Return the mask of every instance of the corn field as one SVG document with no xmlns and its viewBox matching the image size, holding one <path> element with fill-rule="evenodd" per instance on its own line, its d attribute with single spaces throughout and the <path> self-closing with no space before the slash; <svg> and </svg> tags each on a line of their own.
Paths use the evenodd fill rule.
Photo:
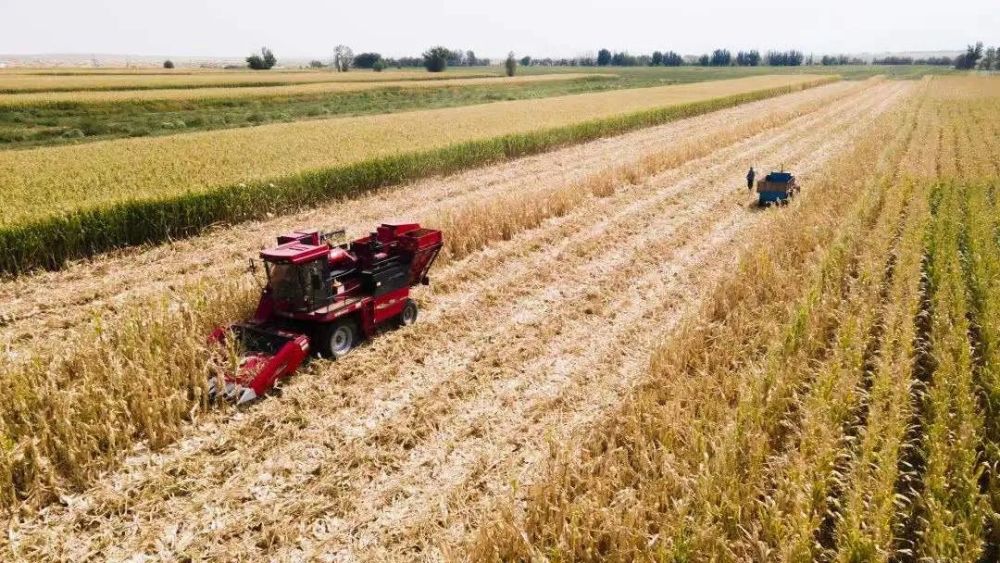
<svg viewBox="0 0 1000 563">
<path fill-rule="evenodd" d="M 531 487 L 518 504 L 497 507 L 503 517 L 485 527 L 470 545 L 481 559 L 661 560 L 993 560 L 998 556 L 997 435 L 994 411 L 997 392 L 994 304 L 1000 262 L 995 202 L 1000 156 L 996 151 L 1000 81 L 979 78 L 925 80 L 918 95 L 885 121 L 838 166 L 836 177 L 812 188 L 822 199 L 808 199 L 767 241 L 743 256 L 737 274 L 721 284 L 701 312 L 659 347 L 651 359 L 651 379 L 578 448 L 554 449 L 546 477 Z"/>
<path fill-rule="evenodd" d="M 128 559 L 690 561 L 991 561 L 1000 545 L 1000 373 L 1000 151 L 1000 81 L 982 76 L 922 80 L 776 84 L 648 111 L 637 93 L 622 118 L 574 96 L 548 107 L 548 129 L 471 142 L 381 168 L 369 163 L 270 186 L 240 188 L 248 204 L 195 215 L 191 207 L 144 208 L 138 244 L 181 232 L 195 236 L 167 245 L 131 250 L 9 280 L 0 290 L 0 321 L 7 361 L 0 366 L 0 506 L 12 514 L 0 550 L 10 560 Z M 418 290 L 420 324 L 378 335 L 339 362 L 314 361 L 271 396 L 243 410 L 205 398 L 211 327 L 249 315 L 259 291 L 241 261 L 278 232 L 339 220 L 355 231 L 400 213 L 447 233 L 430 288 Z M 804 190 L 788 207 L 757 209 L 741 178 L 749 165 L 796 171 Z M 210 219 L 247 223 L 196 234 Z M 60 263 L 67 255 L 34 263 L 11 262 L 10 270 Z M 591 122 L 559 121 L 580 110 L 596 112 Z M 303 196 L 314 209 L 298 210 L 279 200 Z M 360 189 L 405 179 L 413 182 L 363 194 Z M 208 181 L 191 198 L 224 193 Z M 169 213 L 188 214 L 183 231 L 169 217 Z M 113 224 L 99 212 L 93 227 Z"/>
</svg>

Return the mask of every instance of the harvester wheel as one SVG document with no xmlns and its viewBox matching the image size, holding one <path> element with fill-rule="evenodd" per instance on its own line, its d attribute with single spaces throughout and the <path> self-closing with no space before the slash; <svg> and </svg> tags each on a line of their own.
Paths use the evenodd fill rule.
<svg viewBox="0 0 1000 563">
<path fill-rule="evenodd" d="M 408 299 L 404 308 L 399 317 L 399 322 L 400 326 L 409 326 L 415 323 L 418 315 L 418 309 L 416 304 L 412 299 Z"/>
<path fill-rule="evenodd" d="M 320 331 L 319 338 L 320 353 L 324 356 L 334 359 L 338 359 L 344 356 L 355 346 L 358 335 L 357 325 L 353 321 L 347 320 L 341 320 L 326 327 Z"/>
</svg>

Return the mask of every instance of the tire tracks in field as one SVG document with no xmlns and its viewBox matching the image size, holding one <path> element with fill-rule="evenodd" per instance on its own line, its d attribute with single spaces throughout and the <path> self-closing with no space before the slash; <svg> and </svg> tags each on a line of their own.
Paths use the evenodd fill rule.
<svg viewBox="0 0 1000 563">
<path fill-rule="evenodd" d="M 629 246 L 629 252 L 605 263 L 607 271 L 601 270 L 602 279 L 614 279 L 617 287 L 629 288 L 629 273 L 649 272 L 640 278 L 640 286 L 657 291 L 668 289 L 654 284 L 667 270 L 649 270 L 650 264 L 634 260 L 660 243 L 664 254 L 678 244 L 670 235 L 678 235 L 685 224 L 690 224 L 688 238 L 695 239 L 700 227 L 711 229 L 720 215 L 732 221 L 731 230 L 721 227 L 722 238 L 711 240 L 723 245 L 746 223 L 767 216 L 747 213 L 727 200 L 724 183 L 715 182 L 711 187 L 692 195 L 690 187 L 700 185 L 693 180 L 644 194 L 639 187 L 627 188 L 610 198 L 590 202 L 567 216 L 480 254 L 447 270 L 444 277 L 481 261 L 501 270 L 490 277 L 469 276 L 467 282 L 460 281 L 449 295 L 432 298 L 433 308 L 425 328 L 386 335 L 357 355 L 364 357 L 356 366 L 335 367 L 333 372 L 341 377 L 331 385 L 328 379 L 307 381 L 293 387 L 281 402 L 273 401 L 250 413 L 242 413 L 222 430 L 226 435 L 218 438 L 206 437 L 192 452 L 184 453 L 182 445 L 181 460 L 164 464 L 162 474 L 154 471 L 148 480 L 131 486 L 116 500 L 93 504 L 90 510 L 80 506 L 76 527 L 112 525 L 108 518 L 123 518 L 110 532 L 114 536 L 106 545 L 84 545 L 82 549 L 106 549 L 113 545 L 133 545 L 123 551 L 136 550 L 179 554 L 185 538 L 192 537 L 190 528 L 195 528 L 194 537 L 202 542 L 215 540 L 219 550 L 200 544 L 198 549 L 208 556 L 231 556 L 234 552 L 220 548 L 228 541 L 242 544 L 239 534 L 250 528 L 257 539 L 272 537 L 274 543 L 289 543 L 291 538 L 283 537 L 278 524 L 290 514 L 277 506 L 268 514 L 260 514 L 257 509 L 278 499 L 292 497 L 295 522 L 316 520 L 319 515 L 349 514 L 356 504 L 347 497 L 353 494 L 349 482 L 371 475 L 371 469 L 386 463 L 400 464 L 403 458 L 395 459 L 377 449 L 373 452 L 356 449 L 360 435 L 335 444 L 322 433 L 338 430 L 331 421 L 340 422 L 356 417 L 369 400 L 368 410 L 381 406 L 376 397 L 367 397 L 383 383 L 397 381 L 418 382 L 404 379 L 409 375 L 398 365 L 381 366 L 381 374 L 377 376 L 364 372 L 385 359 L 411 357 L 414 350 L 431 355 L 430 345 L 443 342 L 474 344 L 479 340 L 472 332 L 457 328 L 447 331 L 444 323 L 460 326 L 443 304 L 451 300 L 453 307 L 466 310 L 473 320 L 481 310 L 476 307 L 482 303 L 501 313 L 515 311 L 524 306 L 544 304 L 546 297 L 572 305 L 572 298 L 551 294 L 544 284 L 531 286 L 527 291 L 516 284 L 532 277 L 532 270 L 523 265 L 513 277 L 502 267 L 518 263 L 517 258 L 531 258 L 532 268 L 544 264 L 559 266 L 562 259 L 576 261 L 575 274 L 562 283 L 579 297 L 581 285 L 588 282 L 583 275 L 592 264 L 590 257 L 600 254 L 611 235 L 613 226 L 631 220 L 642 221 L 653 229 L 636 227 L 632 237 L 622 237 Z M 851 100 L 856 106 L 852 112 L 849 101 L 817 113 L 844 125 L 889 103 L 876 100 L 883 91 L 900 93 L 903 87 L 885 86 L 859 100 Z M 803 144 L 820 143 L 816 156 L 822 158 L 825 137 L 838 129 L 833 127 L 808 136 L 805 142 L 793 138 L 798 132 L 819 125 L 820 118 L 803 119 L 784 135 L 775 135 L 769 149 L 775 155 L 785 142 L 804 151 Z M 698 178 L 702 180 L 723 177 L 743 166 L 746 150 L 726 148 L 716 152 L 728 153 L 728 162 L 706 169 Z M 633 375 L 638 373 L 645 358 L 641 349 L 612 344 L 592 350 L 599 358 L 605 348 L 614 359 L 626 354 Z M 535 358 L 529 369 L 537 377 L 551 371 L 545 360 L 553 353 L 545 349 L 527 349 L 522 362 Z M 641 307 L 628 308 L 635 295 L 625 292 L 617 295 L 625 301 L 611 302 L 629 310 L 628 318 L 641 317 L 650 311 Z M 447 397 L 456 390 L 445 387 L 431 387 L 451 403 L 442 415 L 449 416 L 463 396 Z M 625 216 L 593 217 L 595 208 L 605 207 L 617 211 L 614 202 L 631 210 Z M 574 351 L 570 345 L 580 331 L 571 331 L 572 335 L 562 338 L 554 353 L 561 357 Z M 686 250 L 705 261 L 715 247 L 710 245 L 699 251 L 695 242 L 674 251 Z M 355 467 L 346 467 L 351 473 L 337 473 L 343 468 L 323 466 L 330 460 L 349 460 L 357 455 Z M 394 418 L 376 418 L 375 428 L 360 425 L 361 436 L 393 424 Z M 347 407 L 355 406 L 326 420 L 322 415 L 330 410 L 327 398 Z M 425 374 L 449 366 L 452 358 L 444 355 L 438 364 L 424 364 L 421 368 Z M 532 401 L 545 413 L 543 406 L 557 400 L 562 393 L 556 388 L 554 393 Z M 503 280 L 507 293 L 479 294 L 483 288 Z M 573 324 L 581 319 L 566 315 L 563 319 L 555 316 L 548 326 Z M 509 386 L 503 390 L 508 398 L 525 395 L 524 388 Z M 479 409 L 490 403 L 490 394 L 481 393 L 473 396 Z M 315 507 L 303 490 L 333 502 Z M 218 519 L 232 516 L 249 506 L 236 526 Z M 409 463 L 409 475 L 427 476 L 420 463 Z M 504 386 L 503 374 L 516 375 L 509 370 L 487 378 L 494 385 Z M 589 239 L 558 242 L 568 234 L 579 234 L 586 231 Z M 524 320 L 508 313 L 502 318 L 505 327 Z M 669 172 L 654 179 L 660 186 L 669 178 L 679 176 L 682 172 Z M 470 435 L 464 443 L 466 448 L 475 451 L 478 437 Z M 678 219 L 666 212 L 685 210 L 691 211 Z M 664 227 L 672 222 L 677 224 L 672 231 L 657 231 L 654 227 Z M 526 408 L 512 412 L 510 417 L 531 414 Z M 396 422 L 410 421 L 408 410 L 397 409 L 404 417 Z M 498 346 L 487 341 L 485 349 L 497 353 Z M 285 466 L 285 456 L 290 456 L 299 465 Z M 740 147 L 752 146 L 759 138 L 736 144 Z M 563 280 L 561 271 L 557 271 L 549 283 Z M 249 543 L 250 549 L 263 549 L 258 541 Z M 455 486 L 464 481 L 460 471 L 454 480 Z M 463 372 L 462 364 L 456 364 L 451 373 Z M 548 241 L 557 242 L 557 250 L 543 244 Z M 603 319 L 606 312 L 599 310 L 594 319 Z M 440 324 L 445 334 L 431 332 Z M 714 213 L 710 217 L 692 218 L 707 212 Z M 390 439 L 389 446 L 406 448 L 406 444 L 394 444 Z M 565 381 L 576 384 L 578 379 L 566 376 Z M 392 486 L 382 486 L 381 492 L 391 492 Z M 311 457 L 319 458 L 323 461 L 314 466 Z M 616 275 L 615 266 L 621 266 L 626 269 Z M 520 247 L 520 253 L 503 254 Z M 238 495 L 248 491 L 251 496 L 243 498 Z M 212 503 L 216 501 L 231 503 L 227 506 Z M 522 431 L 515 427 L 510 429 L 519 435 Z M 715 153 L 701 162 L 720 156 Z M 686 269 L 674 264 L 677 272 Z M 447 378 L 438 377 L 438 381 L 449 382 Z M 164 526 L 162 520 L 175 521 Z M 351 395 L 352 389 L 357 389 L 359 394 Z M 262 481 L 256 477 L 270 475 Z M 533 332 L 543 332 L 539 326 Z M 158 489 L 159 494 L 147 494 Z M 691 169 L 686 164 L 681 170 Z M 742 216 L 742 222 L 733 219 Z"/>
</svg>

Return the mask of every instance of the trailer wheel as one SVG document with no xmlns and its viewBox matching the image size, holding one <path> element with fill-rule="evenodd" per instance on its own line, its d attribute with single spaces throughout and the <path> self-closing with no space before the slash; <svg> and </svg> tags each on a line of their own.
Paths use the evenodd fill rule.
<svg viewBox="0 0 1000 563">
<path fill-rule="evenodd" d="M 399 326 L 410 326 L 416 322 L 418 314 L 418 309 L 416 304 L 412 299 L 408 299 L 404 308 L 399 317 Z"/>
<path fill-rule="evenodd" d="M 352 321 L 346 320 L 342 320 L 332 324 L 320 331 L 319 338 L 319 349 L 323 356 L 334 359 L 338 359 L 346 355 L 356 344 L 358 334 L 357 325 Z"/>
</svg>

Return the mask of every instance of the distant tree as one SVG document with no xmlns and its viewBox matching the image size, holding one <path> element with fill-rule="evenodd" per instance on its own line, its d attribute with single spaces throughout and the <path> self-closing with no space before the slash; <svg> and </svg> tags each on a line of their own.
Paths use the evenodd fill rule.
<svg viewBox="0 0 1000 563">
<path fill-rule="evenodd" d="M 954 65 L 955 61 L 951 57 L 944 56 L 940 57 L 919 58 L 914 60 L 914 65 L 925 65 L 948 66 Z"/>
<path fill-rule="evenodd" d="M 354 56 L 352 66 L 359 69 L 372 69 L 376 63 L 382 59 L 382 57 L 379 53 L 369 52 L 364 53 L 360 53 Z"/>
<path fill-rule="evenodd" d="M 709 66 L 711 63 L 711 59 L 709 55 L 705 54 L 698 57 L 698 64 L 701 66 Z"/>
<path fill-rule="evenodd" d="M 318 60 L 311 60 L 309 64 L 310 69 L 311 68 L 322 68 L 325 66 L 323 62 Z"/>
<path fill-rule="evenodd" d="M 520 59 L 520 65 L 526 67 L 531 65 L 532 63 L 532 58 L 529 56 L 525 56 Z"/>
<path fill-rule="evenodd" d="M 476 66 L 481 64 L 479 60 L 475 54 L 473 50 L 467 50 L 465 54 L 465 58 L 464 63 L 468 66 Z"/>
<path fill-rule="evenodd" d="M 636 66 L 640 64 L 640 62 L 638 58 L 626 52 L 618 52 L 613 55 L 610 64 L 614 66 Z"/>
<path fill-rule="evenodd" d="M 611 64 L 612 56 L 611 52 L 607 49 L 601 49 L 598 51 L 597 60 L 597 66 L 607 66 Z"/>
<path fill-rule="evenodd" d="M 966 53 L 958 56 L 955 61 L 955 69 L 968 70 L 975 68 L 980 58 L 982 58 L 983 52 L 983 46 L 982 42 L 978 42 L 974 45 L 968 45 Z"/>
<path fill-rule="evenodd" d="M 513 51 L 509 52 L 504 64 L 506 74 L 508 77 L 512 77 L 515 75 L 517 67 L 517 61 L 515 55 Z"/>
<path fill-rule="evenodd" d="M 274 67 L 277 62 L 276 57 L 270 49 L 266 47 L 262 47 L 262 56 L 265 67 L 267 69 Z"/>
<path fill-rule="evenodd" d="M 769 51 L 766 56 L 766 61 L 769 66 L 800 66 L 804 60 L 804 55 L 799 51 L 791 50 L 789 51 Z"/>
<path fill-rule="evenodd" d="M 751 50 L 746 52 L 739 51 L 736 58 L 738 66 L 759 66 L 761 58 L 760 53 L 756 50 Z"/>
<path fill-rule="evenodd" d="M 712 54 L 710 62 L 711 66 L 730 66 L 732 59 L 731 53 L 725 49 L 716 49 Z"/>
<path fill-rule="evenodd" d="M 862 59 L 855 57 L 852 58 L 842 54 L 843 55 L 824 55 L 820 60 L 820 64 L 825 66 L 846 65 L 862 65 L 867 64 Z"/>
<path fill-rule="evenodd" d="M 663 53 L 660 51 L 654 51 L 651 58 L 650 63 L 653 66 L 659 66 L 663 64 Z"/>
<path fill-rule="evenodd" d="M 436 46 L 423 53 L 424 67 L 430 72 L 441 72 L 447 69 L 449 59 L 453 53 L 443 46 Z"/>
<path fill-rule="evenodd" d="M 465 61 L 464 56 L 464 52 L 460 49 L 456 49 L 452 50 L 447 50 L 448 54 L 447 59 L 447 66 L 459 66 L 463 65 Z"/>
<path fill-rule="evenodd" d="M 354 59 L 353 51 L 347 45 L 339 44 L 334 49 L 334 53 L 333 66 L 337 72 L 345 72 L 349 71 Z"/>
<path fill-rule="evenodd" d="M 998 49 L 991 47 L 986 49 L 983 57 L 979 64 L 979 68 L 985 70 L 991 70 L 998 65 Z"/>
<path fill-rule="evenodd" d="M 174 69 L 175 67 L 173 61 L 168 59 L 164 61 L 163 66 L 164 69 Z"/>
<path fill-rule="evenodd" d="M 402 57 L 394 61 L 398 68 L 407 67 L 415 68 L 424 66 L 424 61 L 423 57 Z"/>
<path fill-rule="evenodd" d="M 663 66 L 681 66 L 684 64 L 684 60 L 682 56 L 677 53 L 673 51 L 669 51 L 663 54 Z"/>
<path fill-rule="evenodd" d="M 872 64 L 879 65 L 912 65 L 914 61 L 913 57 L 897 56 L 887 56 L 880 59 L 873 59 Z"/>
<path fill-rule="evenodd" d="M 246 60 L 248 67 L 254 70 L 266 70 L 271 68 L 276 64 L 277 60 L 272 51 L 265 46 L 261 50 L 261 55 L 254 54 L 246 58 Z"/>
<path fill-rule="evenodd" d="M 378 72 L 382 72 L 386 67 L 387 66 L 385 61 L 381 58 L 375 62 L 372 67 L 373 71 Z"/>
</svg>

